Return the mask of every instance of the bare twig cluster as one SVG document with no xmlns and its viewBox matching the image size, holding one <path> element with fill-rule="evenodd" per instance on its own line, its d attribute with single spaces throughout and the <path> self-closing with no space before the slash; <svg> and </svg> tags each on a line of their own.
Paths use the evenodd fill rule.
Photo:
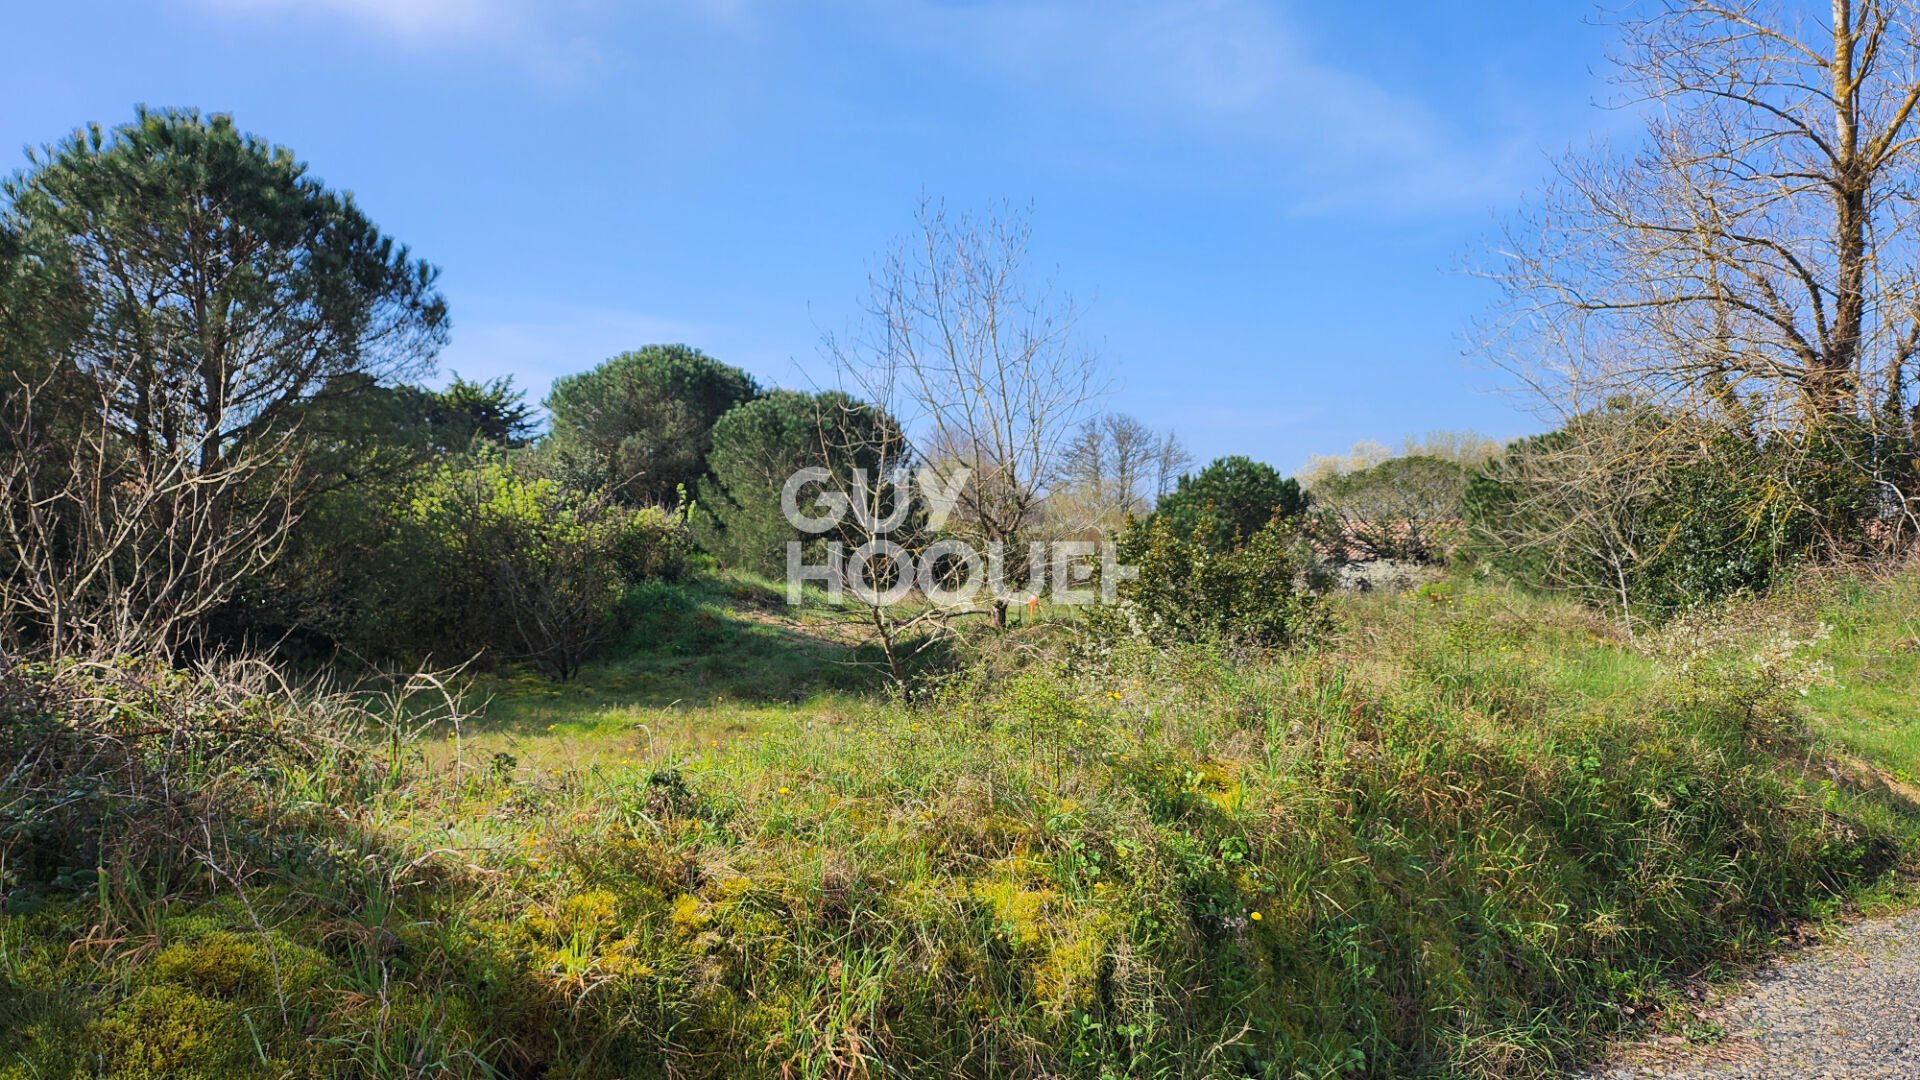
<svg viewBox="0 0 1920 1080">
<path fill-rule="evenodd" d="M 0 411 L 0 632 L 11 646 L 40 648 L 54 655 L 170 655 L 192 635 L 204 616 L 232 596 L 241 582 L 275 558 L 294 519 L 297 452 L 291 431 L 247 444 L 209 462 L 197 442 L 130 446 L 106 410 L 85 399 L 65 401 L 45 383 L 29 384 L 16 375 Z M 102 384 L 100 394 L 111 398 L 119 387 Z"/>
<path fill-rule="evenodd" d="M 1516 505 L 1498 521 L 1499 534 L 1489 539 L 1513 552 L 1536 554 L 1544 567 L 1544 583 L 1581 595 L 1602 609 L 1611 608 L 1630 637 L 1635 627 L 1637 569 L 1656 551 L 1663 539 L 1648 519 L 1648 507 L 1659 492 L 1664 471 L 1698 455 L 1700 447 L 1677 438 L 1679 429 L 1658 410 L 1624 403 L 1572 418 L 1555 437 L 1524 453 L 1506 456 L 1493 474 L 1516 499 Z"/>
<path fill-rule="evenodd" d="M 1829 21 L 1807 14 L 1797 5 L 1670 0 L 1654 14 L 1622 22 L 1624 46 L 1615 58 L 1626 102 L 1645 117 L 1646 138 L 1635 151 L 1621 155 L 1604 146 L 1566 159 L 1539 206 L 1508 229 L 1495 273 L 1513 301 L 1491 329 L 1516 351 L 1496 351 L 1534 386 L 1577 411 L 1620 392 L 1745 422 L 1791 424 L 1829 415 L 1869 413 L 1888 401 L 1904 404 L 1920 332 L 1920 266 L 1913 193 L 1920 171 L 1920 10 L 1902 0 L 1834 0 Z"/>
<path fill-rule="evenodd" d="M 1068 449 L 1061 477 L 1049 494 L 1045 512 L 1059 531 L 1093 530 L 1105 535 L 1117 531 L 1129 516 L 1145 517 L 1157 499 L 1172 491 L 1179 475 L 1192 465 L 1193 458 L 1174 433 L 1160 434 L 1129 414 L 1109 413 L 1086 420 Z"/>
</svg>

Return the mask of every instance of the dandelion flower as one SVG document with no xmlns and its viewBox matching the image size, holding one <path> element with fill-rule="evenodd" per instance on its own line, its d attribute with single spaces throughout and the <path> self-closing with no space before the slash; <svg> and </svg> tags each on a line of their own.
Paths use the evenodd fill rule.
<svg viewBox="0 0 1920 1080">
<path fill-rule="evenodd" d="M 791 793 L 790 788 L 783 786 L 778 789 L 778 794 L 783 795 L 787 795 Z"/>
<path fill-rule="evenodd" d="M 1255 910 L 1255 911 L 1250 912 L 1250 920 L 1256 922 L 1261 921 L 1262 915 L 1259 911 Z"/>
</svg>

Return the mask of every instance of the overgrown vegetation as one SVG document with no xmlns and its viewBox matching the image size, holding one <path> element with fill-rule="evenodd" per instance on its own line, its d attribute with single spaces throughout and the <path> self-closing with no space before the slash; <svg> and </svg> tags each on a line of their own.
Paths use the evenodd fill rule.
<svg viewBox="0 0 1920 1080">
<path fill-rule="evenodd" d="M 1640 403 L 1618 400 L 1605 409 L 1581 415 L 1554 432 L 1517 442 L 1469 482 L 1462 501 L 1469 559 L 1535 587 L 1564 590 L 1613 611 L 1624 628 L 1658 624 L 1679 613 L 1742 592 L 1761 592 L 1797 568 L 1870 552 L 1876 528 L 1884 536 L 1895 532 L 1881 486 L 1855 465 L 1866 434 L 1822 429 L 1801 437 L 1780 436 L 1758 443 L 1710 425 L 1690 422 Z M 1693 437 L 1678 443 L 1675 432 L 1685 429 Z"/>
<path fill-rule="evenodd" d="M 601 493 L 584 492 L 505 459 L 496 451 L 444 463 L 410 488 L 385 555 L 392 563 L 384 592 L 373 599 L 380 640 L 408 643 L 403 654 L 415 662 L 464 650 L 531 662 L 557 677 L 568 678 L 614 631 L 613 614 L 630 582 L 678 577 L 689 549 L 684 521 L 660 507 L 630 508 Z"/>
<path fill-rule="evenodd" d="M 1733 609 L 1638 649 L 1576 606 L 1461 585 L 1342 605 L 1344 635 L 1302 652 L 1257 654 L 1127 647 L 1070 664 L 1025 650 L 995 650 L 911 704 L 836 695 L 783 704 L 611 705 L 558 684 L 516 683 L 501 715 L 446 722 L 422 741 L 335 743 L 346 698 L 299 708 L 257 687 L 223 698 L 218 674 L 16 667 L 8 676 L 9 751 L 41 745 L 44 765 L 4 788 L 9 913 L 0 919 L 0 1030 L 15 1053 L 0 1076 L 805 1075 L 1540 1075 L 1705 966 L 1759 954 L 1796 920 L 1832 916 L 1915 854 L 1914 817 L 1898 795 L 1836 782 L 1819 765 L 1826 737 L 1800 712 L 1844 633 L 1849 654 L 1905 655 L 1877 615 L 1914 587 L 1911 578 L 1847 586 L 1828 607 Z M 183 799 L 132 800 L 163 775 Z M 59 815 L 106 815 L 97 829 L 58 828 Z M 50 838 L 94 836 L 86 851 Z"/>
<path fill-rule="evenodd" d="M 1166 646 L 1200 643 L 1278 648 L 1310 641 L 1331 628 L 1325 600 L 1308 579 L 1312 556 L 1297 528 L 1277 516 L 1242 540 L 1223 542 L 1216 538 L 1226 522 L 1204 517 L 1199 529 L 1185 534 L 1160 514 L 1145 521 L 1132 523 L 1118 541 L 1119 562 L 1134 569 L 1133 580 L 1116 584 L 1117 603 L 1089 615 L 1099 639 L 1136 637 Z"/>
<path fill-rule="evenodd" d="M 1096 407 L 1105 376 L 1075 333 L 1076 307 L 1029 273 L 1027 213 L 951 214 L 935 200 L 871 276 L 864 323 L 822 345 L 842 390 L 777 390 L 687 345 L 647 345 L 553 384 L 545 432 L 510 379 L 422 386 L 450 324 L 435 274 L 291 156 L 218 116 L 144 110 L 123 129 L 92 128 L 30 157 L 0 220 L 0 1077 L 810 1077 L 1538 1077 L 1571 1063 L 1702 973 L 1757 958 L 1798 926 L 1901 891 L 1920 854 L 1912 684 L 1920 666 L 1913 537 L 1912 333 L 1891 347 L 1868 281 L 1839 267 L 1840 329 L 1794 339 L 1790 303 L 1756 336 L 1723 286 L 1729 250 L 1782 243 L 1692 230 L 1702 250 L 1659 249 L 1707 299 L 1641 301 L 1637 237 L 1667 237 L 1654 191 L 1577 250 L 1612 300 L 1568 310 L 1553 231 L 1508 266 L 1519 332 L 1591 322 L 1557 429 L 1504 448 L 1466 432 L 1313 460 L 1297 479 L 1239 454 L 1194 469 L 1176 437 Z M 1345 596 L 1334 587 L 1352 560 L 1422 565 L 1428 585 Z M 1720 16 L 1681 3 L 1635 31 L 1646 59 Z M 1893 158 L 1839 170 L 1863 201 Z M 1738 49 L 1715 38 L 1701 50 L 1743 73 Z M 1756 361 L 1783 326 L 1799 352 Z M 1636 178 L 1596 171 L 1580 199 Z M 1061 589 L 1116 601 L 1077 609 Z"/>
</svg>

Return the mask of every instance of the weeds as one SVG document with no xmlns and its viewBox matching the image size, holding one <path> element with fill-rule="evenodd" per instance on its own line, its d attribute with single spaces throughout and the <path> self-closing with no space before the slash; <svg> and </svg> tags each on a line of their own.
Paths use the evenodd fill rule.
<svg viewBox="0 0 1920 1080">
<path fill-rule="evenodd" d="M 1340 635 L 1294 654 L 1159 649 L 1121 641 L 1090 655 L 1035 633 L 904 698 L 817 697 L 804 707 L 697 706 L 609 712 L 589 702 L 590 724 L 445 724 L 411 742 L 282 703 L 257 715 L 305 725 L 272 747 L 181 740 L 198 816 L 223 815 L 234 881 L 138 847 L 103 808 L 21 846 L 0 937 L 0 1043 L 19 1048 L 0 1076 L 881 1076 L 1289 1077 L 1542 1076 L 1706 966 L 1759 955 L 1798 921 L 1828 917 L 1915 857 L 1912 808 L 1808 768 L 1824 744 L 1803 711 L 1821 700 L 1835 649 L 1863 651 L 1887 620 L 1826 618 L 1830 637 L 1729 611 L 1682 642 L 1629 650 L 1580 609 L 1460 585 L 1345 605 Z M 63 699 L 17 689 L 14 716 L 67 717 L 75 699 L 144 731 L 151 680 Z M 244 713 L 205 695 L 167 700 L 206 730 Z M 157 839 L 179 824 L 145 816 Z"/>
</svg>

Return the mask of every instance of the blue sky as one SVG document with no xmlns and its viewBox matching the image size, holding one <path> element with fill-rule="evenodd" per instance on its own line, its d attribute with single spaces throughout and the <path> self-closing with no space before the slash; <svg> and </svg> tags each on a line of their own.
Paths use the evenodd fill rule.
<svg viewBox="0 0 1920 1080">
<path fill-rule="evenodd" d="M 1109 406 L 1178 432 L 1201 459 L 1244 452 L 1291 471 L 1310 454 L 1431 429 L 1471 427 L 1505 438 L 1538 426 L 1463 350 L 1467 324 L 1489 299 L 1485 284 L 1461 271 L 1495 223 L 1540 182 L 1549 157 L 1623 121 L 1603 108 L 1606 34 L 1576 0 L 1385 0 L 1363 5 L 1284 2 L 721 0 L 621 4 L 603 0 L 199 0 L 162 4 L 8 1 L 9 63 L 0 69 L 0 146 L 45 144 L 85 121 L 123 122 L 137 103 L 231 112 L 243 128 L 293 148 L 329 184 L 351 190 L 380 226 L 441 267 L 456 326 L 440 369 L 478 378 L 511 373 L 538 398 L 552 379 L 646 342 L 687 341 L 774 384 L 805 387 L 821 377 L 818 336 L 853 319 L 873 257 L 908 226 L 922 192 L 963 208 L 1003 199 L 1033 204 L 1037 264 L 1088 307 L 1081 328 L 1116 380 Z"/>
</svg>

